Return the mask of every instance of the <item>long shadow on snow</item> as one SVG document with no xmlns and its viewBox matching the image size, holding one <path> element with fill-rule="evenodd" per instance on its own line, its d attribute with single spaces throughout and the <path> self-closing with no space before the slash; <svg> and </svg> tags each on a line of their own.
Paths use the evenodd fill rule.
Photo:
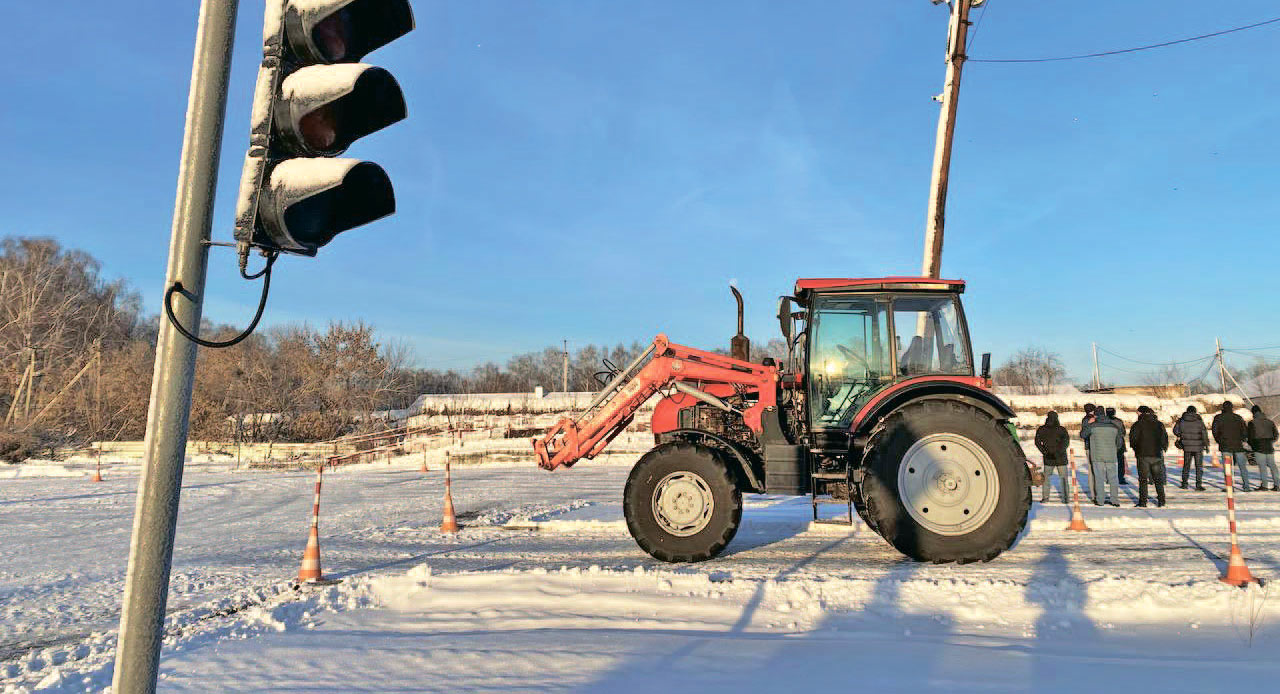
<svg viewBox="0 0 1280 694">
<path fill-rule="evenodd" d="M 742 609 L 739 619 L 725 632 L 680 632 L 680 644 L 664 653 L 631 659 L 577 690 L 582 691 L 653 692 L 656 672 L 676 691 L 764 691 L 771 688 L 792 689 L 800 682 L 806 687 L 856 688 L 884 691 L 910 689 L 920 684 L 933 683 L 934 671 L 943 654 L 952 620 L 940 614 L 913 614 L 903 609 L 902 588 L 927 566 L 904 558 L 898 560 L 876 581 L 864 609 L 855 613 L 830 613 L 811 630 L 792 634 L 751 631 L 751 626 L 766 598 L 787 602 L 788 579 L 853 538 L 843 537 L 834 539 L 761 583 Z M 806 601 L 821 601 L 822 582 L 818 580 L 799 593 L 802 613 Z M 862 644 L 879 646 L 874 654 L 861 653 Z"/>
<path fill-rule="evenodd" d="M 1080 676 L 1080 658 L 1062 658 L 1062 652 L 1082 642 L 1096 642 L 1099 633 L 1094 623 L 1083 611 L 1088 598 L 1086 585 L 1070 571 L 1069 563 L 1061 546 L 1055 544 L 1047 546 L 1026 587 L 1026 602 L 1042 606 L 1042 610 L 1034 626 L 1035 638 L 1031 653 L 1032 659 L 1029 686 L 1071 680 Z"/>
</svg>

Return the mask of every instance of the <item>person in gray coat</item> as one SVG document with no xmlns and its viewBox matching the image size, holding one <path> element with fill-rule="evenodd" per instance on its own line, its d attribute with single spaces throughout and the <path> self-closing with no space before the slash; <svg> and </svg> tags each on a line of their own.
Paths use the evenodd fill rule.
<svg viewBox="0 0 1280 694">
<path fill-rule="evenodd" d="M 1081 438 L 1088 443 L 1090 454 L 1090 464 L 1093 476 L 1094 496 L 1094 505 L 1101 505 L 1108 498 L 1104 493 L 1104 482 L 1109 492 L 1109 505 L 1119 507 L 1119 495 L 1117 483 L 1117 452 L 1120 447 L 1120 430 L 1101 408 L 1096 408 L 1094 414 L 1094 418 L 1085 424 L 1081 432 Z"/>
<path fill-rule="evenodd" d="M 1212 419 L 1210 428 L 1214 439 L 1218 446 L 1223 459 L 1222 462 L 1224 467 L 1229 464 L 1228 457 L 1233 461 L 1240 477 L 1242 492 L 1252 492 L 1249 481 L 1248 464 L 1245 443 L 1247 436 L 1247 427 L 1242 417 L 1234 412 L 1233 403 L 1225 400 L 1221 407 L 1221 412 Z"/>
<path fill-rule="evenodd" d="M 1277 468 L 1274 450 L 1274 446 L 1278 436 L 1277 426 L 1273 420 L 1266 416 L 1258 405 L 1251 407 L 1252 417 L 1247 429 L 1249 444 L 1250 448 L 1254 451 L 1255 459 L 1259 467 L 1260 484 L 1258 488 L 1261 492 L 1267 490 L 1266 483 L 1267 471 L 1271 473 L 1272 485 L 1269 491 L 1280 491 L 1280 472 Z"/>
<path fill-rule="evenodd" d="M 1107 407 L 1105 411 L 1107 416 L 1119 430 L 1120 434 L 1120 447 L 1117 452 L 1117 468 L 1118 484 L 1123 485 L 1127 485 L 1126 476 L 1125 446 L 1126 434 L 1126 428 L 1122 420 L 1117 417 L 1115 408 L 1111 407 Z"/>
<path fill-rule="evenodd" d="M 1188 407 L 1174 425 L 1173 432 L 1176 438 L 1175 446 L 1183 450 L 1181 489 L 1187 489 L 1190 466 L 1194 463 L 1196 474 L 1196 491 L 1204 491 L 1203 474 L 1204 454 L 1208 447 L 1208 431 L 1201 416 L 1197 412 L 1196 407 L 1193 405 Z"/>
</svg>

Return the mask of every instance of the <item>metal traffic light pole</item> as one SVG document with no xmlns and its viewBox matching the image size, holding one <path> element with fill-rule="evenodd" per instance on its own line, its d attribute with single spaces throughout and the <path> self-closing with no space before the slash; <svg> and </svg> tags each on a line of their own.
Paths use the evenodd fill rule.
<svg viewBox="0 0 1280 694">
<path fill-rule="evenodd" d="M 139 483 L 117 647 L 112 691 L 116 694 L 155 692 L 186 444 L 197 346 L 183 336 L 161 315 L 146 430 L 144 464 Z M 174 307 L 176 316 L 186 325 L 196 326 L 200 323 L 212 217 L 238 0 L 201 0 L 165 287 L 180 281 L 184 291 Z"/>
</svg>

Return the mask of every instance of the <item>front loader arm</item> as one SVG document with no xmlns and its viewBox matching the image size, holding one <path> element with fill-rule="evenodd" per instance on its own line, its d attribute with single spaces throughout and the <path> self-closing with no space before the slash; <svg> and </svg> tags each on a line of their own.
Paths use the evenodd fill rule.
<svg viewBox="0 0 1280 694">
<path fill-rule="evenodd" d="M 762 430 L 761 416 L 764 408 L 776 406 L 777 367 L 756 364 L 672 343 L 661 333 L 649 347 L 596 395 L 583 413 L 575 418 L 562 418 L 540 438 L 532 441 L 539 466 L 550 471 L 562 465 L 568 467 L 583 458 L 594 459 L 633 419 L 635 414 L 655 393 L 677 382 L 739 385 L 758 392 L 758 398 L 754 404 L 742 411 L 745 425 L 757 433 Z"/>
</svg>

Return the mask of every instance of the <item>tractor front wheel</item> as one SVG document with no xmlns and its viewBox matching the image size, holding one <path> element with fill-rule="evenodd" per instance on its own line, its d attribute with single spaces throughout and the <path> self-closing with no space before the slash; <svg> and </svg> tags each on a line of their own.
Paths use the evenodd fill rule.
<svg viewBox="0 0 1280 694">
<path fill-rule="evenodd" d="M 860 495 L 867 522 L 899 551 L 917 560 L 939 563 L 989 561 L 1013 545 L 1025 526 L 1031 501 L 1027 470 L 1009 433 L 1001 423 L 982 410 L 957 400 L 928 400 L 906 406 L 891 415 L 870 443 Z"/>
<path fill-rule="evenodd" d="M 708 447 L 685 442 L 670 442 L 652 449 L 639 460 L 630 473 L 624 492 L 624 514 L 630 533 L 640 547 L 651 556 L 666 562 L 692 562 L 708 560 L 719 554 L 736 534 L 741 519 L 742 497 L 732 473 L 721 457 Z"/>
</svg>

